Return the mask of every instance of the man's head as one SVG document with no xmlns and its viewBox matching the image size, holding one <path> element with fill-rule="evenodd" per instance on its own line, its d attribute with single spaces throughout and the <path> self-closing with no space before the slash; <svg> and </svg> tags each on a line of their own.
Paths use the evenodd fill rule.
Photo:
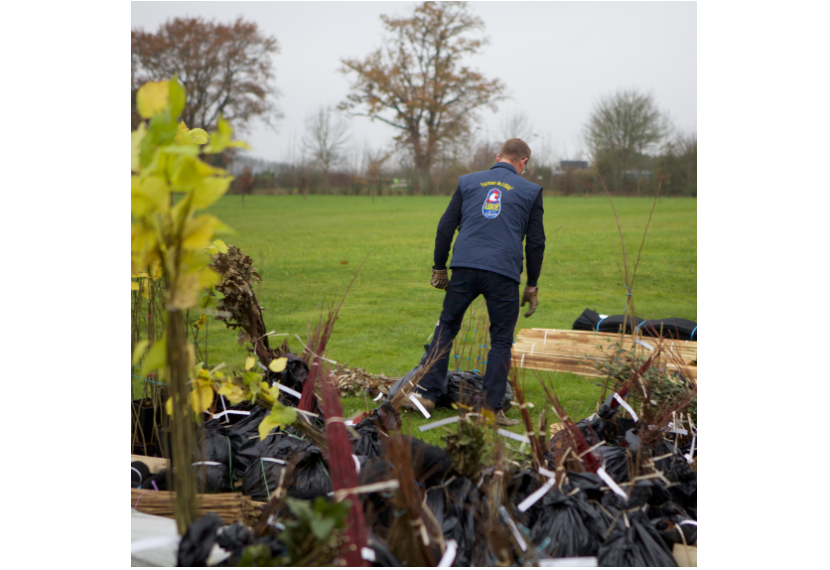
<svg viewBox="0 0 830 570">
<path fill-rule="evenodd" d="M 514 166 L 519 174 L 523 173 L 530 158 L 531 154 L 530 148 L 525 142 L 517 138 L 506 140 L 502 146 L 496 158 L 498 162 L 505 162 Z"/>
</svg>

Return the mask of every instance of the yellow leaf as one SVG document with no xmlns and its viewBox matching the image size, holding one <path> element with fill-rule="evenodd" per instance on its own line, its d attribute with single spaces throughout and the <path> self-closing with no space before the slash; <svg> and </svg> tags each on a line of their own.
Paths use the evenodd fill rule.
<svg viewBox="0 0 830 570">
<path fill-rule="evenodd" d="M 278 424 L 269 416 L 264 417 L 260 423 L 258 427 L 258 431 L 260 436 L 260 440 L 264 440 L 268 435 Z"/>
<path fill-rule="evenodd" d="M 144 353 L 149 345 L 149 340 L 145 339 L 138 342 L 135 347 L 133 353 L 132 361 L 133 367 L 137 365 L 141 359 Z"/>
<path fill-rule="evenodd" d="M 199 318 L 195 323 L 195 325 L 199 330 L 203 330 L 205 326 L 207 319 L 206 315 L 202 314 Z"/>
<path fill-rule="evenodd" d="M 169 97 L 169 81 L 161 82 L 147 82 L 139 89 L 136 95 L 136 103 L 138 111 L 142 118 L 149 119 L 162 112 L 167 108 Z"/>
<path fill-rule="evenodd" d="M 251 149 L 244 141 L 232 141 L 231 136 L 233 129 L 227 121 L 220 116 L 217 122 L 217 130 L 211 133 L 211 140 L 209 145 L 205 147 L 204 152 L 209 153 L 220 153 L 228 147 L 234 147 L 247 149 Z"/>
<path fill-rule="evenodd" d="M 252 356 L 250 356 L 246 358 L 245 365 L 245 370 L 248 371 L 252 369 L 255 366 L 256 362 L 256 358 Z"/>
<path fill-rule="evenodd" d="M 139 290 L 139 283 L 135 282 L 136 281 L 131 281 L 131 290 Z"/>
<path fill-rule="evenodd" d="M 193 190 L 193 195 L 192 204 L 193 208 L 204 209 L 218 201 L 227 191 L 231 182 L 235 178 L 232 176 L 224 176 L 220 177 L 212 176 L 200 180 Z"/>
<path fill-rule="evenodd" d="M 131 132 L 131 172 L 140 172 L 140 162 L 141 142 L 146 132 L 146 125 L 142 122 L 136 130 Z"/>
<path fill-rule="evenodd" d="M 247 396 L 245 390 L 228 379 L 222 386 L 218 392 L 219 394 L 224 396 L 234 405 L 246 400 L 247 400 Z"/>
<path fill-rule="evenodd" d="M 176 190 L 181 191 L 188 191 L 198 187 L 203 180 L 208 177 L 226 175 L 226 170 L 212 166 L 193 156 L 184 156 L 172 164 L 175 169 L 172 174 L 171 178 L 171 182 Z"/>
<path fill-rule="evenodd" d="M 189 130 L 184 122 L 180 122 L 178 129 L 178 132 L 175 138 L 175 142 L 186 144 L 195 144 L 199 145 L 207 143 L 209 139 L 209 137 L 206 131 L 199 128 Z"/>
<path fill-rule="evenodd" d="M 173 417 L 173 399 L 171 396 L 167 401 L 165 405 L 167 413 L 169 416 Z"/>
<path fill-rule="evenodd" d="M 276 373 L 282 372 L 286 368 L 287 360 L 286 356 L 272 360 L 269 366 L 270 370 Z"/>
<path fill-rule="evenodd" d="M 204 249 L 210 242 L 215 227 L 219 225 L 219 220 L 215 216 L 206 214 L 187 221 L 183 233 L 182 247 L 189 249 Z"/>
<path fill-rule="evenodd" d="M 226 254 L 228 251 L 228 246 L 222 240 L 216 239 L 218 240 L 214 240 L 213 244 L 217 249 L 219 253 Z"/>
<path fill-rule="evenodd" d="M 167 363 L 166 332 L 165 332 L 160 339 L 154 342 L 150 348 L 144 360 L 140 373 L 141 376 L 145 377 L 151 372 L 165 367 Z"/>
<path fill-rule="evenodd" d="M 205 383 L 199 382 L 190 393 L 190 401 L 192 409 L 198 414 L 203 412 L 209 408 L 213 401 L 213 390 L 209 383 Z"/>
<path fill-rule="evenodd" d="M 146 216 L 147 214 L 158 211 L 163 214 L 168 211 L 170 202 L 170 189 L 166 183 L 162 178 L 155 176 L 142 177 L 134 175 L 131 178 L 131 212 L 133 216 L 138 217 Z"/>
</svg>

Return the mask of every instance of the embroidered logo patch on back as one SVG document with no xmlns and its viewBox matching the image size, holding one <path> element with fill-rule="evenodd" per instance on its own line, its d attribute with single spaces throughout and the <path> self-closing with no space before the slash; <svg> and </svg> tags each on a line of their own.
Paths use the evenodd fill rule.
<svg viewBox="0 0 830 570">
<path fill-rule="evenodd" d="M 493 189 L 488 194 L 482 208 L 482 213 L 485 218 L 492 219 L 498 216 L 500 212 L 501 198 L 501 190 L 497 189 Z"/>
</svg>

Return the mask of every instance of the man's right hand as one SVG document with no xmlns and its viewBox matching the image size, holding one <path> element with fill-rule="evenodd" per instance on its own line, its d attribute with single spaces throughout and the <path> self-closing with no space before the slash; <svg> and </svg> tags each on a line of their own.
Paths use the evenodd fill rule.
<svg viewBox="0 0 830 570">
<path fill-rule="evenodd" d="M 433 268 L 433 272 L 432 277 L 430 283 L 433 287 L 444 290 L 448 288 L 449 282 L 447 269 L 439 270 Z"/>
<path fill-rule="evenodd" d="M 538 291 L 538 286 L 534 287 L 530 287 L 526 286 L 521 300 L 521 304 L 522 308 L 524 305 L 529 303 L 529 310 L 523 315 L 526 317 L 530 317 L 535 311 L 538 304 L 538 299 L 537 295 Z"/>
</svg>

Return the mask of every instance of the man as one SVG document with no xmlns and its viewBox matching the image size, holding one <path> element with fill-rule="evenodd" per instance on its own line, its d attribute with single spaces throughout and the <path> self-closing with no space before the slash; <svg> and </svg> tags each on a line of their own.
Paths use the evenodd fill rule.
<svg viewBox="0 0 830 570">
<path fill-rule="evenodd" d="M 506 390 L 514 331 L 520 309 L 519 284 L 522 271 L 522 241 L 526 238 L 527 280 L 520 306 L 530 303 L 525 317 L 532 315 L 538 305 L 537 294 L 545 243 L 543 221 L 542 188 L 522 178 L 518 173 L 524 173 L 531 154 L 528 144 L 519 139 L 510 139 L 504 143 L 496 157 L 497 162 L 491 169 L 462 176 L 449 205 L 438 225 L 435 246 L 432 286 L 446 290 L 442 312 L 429 349 L 430 358 L 436 361 L 422 379 L 415 396 L 428 411 L 432 410 L 446 376 L 452 343 L 460 328 L 466 309 L 479 294 L 484 295 L 490 320 L 490 344 L 484 381 L 487 404 L 495 413 L 497 425 L 517 425 L 519 421 L 506 418 L 502 408 L 502 400 Z M 456 228 L 458 232 L 451 263 L 452 279 L 448 281 L 446 264 Z M 403 406 L 415 410 L 414 403 L 407 401 Z"/>
</svg>

